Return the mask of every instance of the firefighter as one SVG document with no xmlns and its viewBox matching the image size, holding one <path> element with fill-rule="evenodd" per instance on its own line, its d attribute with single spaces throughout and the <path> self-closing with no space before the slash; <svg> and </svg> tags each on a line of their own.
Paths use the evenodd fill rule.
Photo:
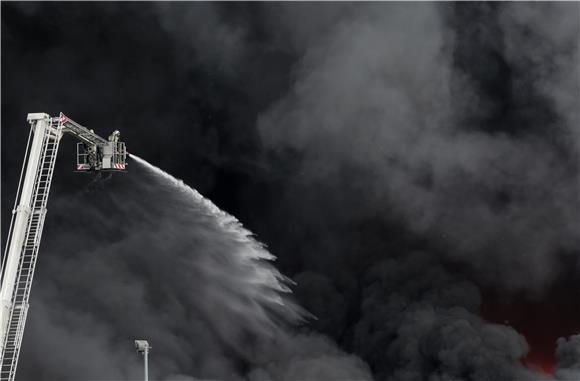
<svg viewBox="0 0 580 381">
<path fill-rule="evenodd" d="M 87 154 L 88 164 L 89 164 L 91 169 L 95 169 L 98 165 L 99 161 L 98 162 L 97 146 L 92 144 L 90 145 L 85 145 Z"/>
<path fill-rule="evenodd" d="M 117 130 L 115 130 L 110 136 L 109 134 L 108 140 L 109 142 L 113 142 L 118 143 L 120 138 L 120 132 Z"/>
</svg>

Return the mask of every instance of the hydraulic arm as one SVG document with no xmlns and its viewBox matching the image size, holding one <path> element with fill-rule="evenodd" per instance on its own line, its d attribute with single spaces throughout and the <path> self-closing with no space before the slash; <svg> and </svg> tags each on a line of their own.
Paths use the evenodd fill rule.
<svg viewBox="0 0 580 381">
<path fill-rule="evenodd" d="M 97 171 L 101 170 L 122 171 L 126 168 L 126 152 L 124 143 L 119 142 L 119 132 L 115 131 L 109 138 L 105 139 L 61 114 L 56 118 L 43 113 L 30 113 L 27 118 L 31 128 L 20 178 L 1 270 L 0 307 L 0 381 L 14 380 L 28 309 L 28 303 L 46 212 L 46 207 L 60 140 L 64 133 L 72 134 L 78 141 L 76 171 Z"/>
</svg>

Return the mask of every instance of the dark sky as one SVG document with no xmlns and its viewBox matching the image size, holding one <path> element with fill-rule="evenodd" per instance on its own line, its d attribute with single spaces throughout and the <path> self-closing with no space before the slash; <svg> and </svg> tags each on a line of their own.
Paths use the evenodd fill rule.
<svg viewBox="0 0 580 381">
<path fill-rule="evenodd" d="M 358 356 L 379 380 L 473 380 L 524 379 L 525 363 L 553 371 L 557 360 L 562 380 L 580 361 L 564 362 L 575 341 L 563 342 L 556 357 L 556 339 L 580 333 L 580 292 L 579 103 L 579 3 L 184 3 L 152 3 L 2 2 L 2 230 L 5 235 L 28 133 L 27 112 L 64 113 L 104 136 L 118 128 L 129 150 L 182 180 L 238 219 L 277 257 L 276 268 L 298 283 L 294 288 L 295 300 L 318 318 L 300 329 L 326 335 L 342 351 Z M 66 226 L 66 199 L 75 200 L 92 178 L 73 173 L 75 142 L 68 136 L 62 143 L 51 196 L 62 206 L 46 224 Z M 189 376 L 206 376 L 212 372 L 191 366 Z M 45 373 L 28 373 L 30 377 L 51 378 L 49 366 Z M 247 375 L 242 365 L 236 374 Z"/>
</svg>

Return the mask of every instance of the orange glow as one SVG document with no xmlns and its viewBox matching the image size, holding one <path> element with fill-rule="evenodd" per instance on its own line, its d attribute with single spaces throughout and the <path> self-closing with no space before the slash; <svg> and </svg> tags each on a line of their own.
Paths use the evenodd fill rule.
<svg viewBox="0 0 580 381">
<path fill-rule="evenodd" d="M 553 357 L 547 358 L 536 353 L 532 351 L 523 360 L 524 365 L 528 366 L 530 368 L 539 370 L 544 373 L 548 375 L 552 375 L 554 371 L 555 365 Z"/>
<path fill-rule="evenodd" d="M 563 282 L 545 291 L 543 298 L 530 300 L 525 294 L 505 296 L 500 290 L 483 292 L 483 299 L 480 311 L 481 316 L 487 321 L 511 327 L 524 336 L 529 346 L 529 353 L 520 361 L 526 366 L 549 375 L 554 373 L 556 362 L 555 354 L 557 338 L 567 337 L 580 331 L 580 305 L 570 302 L 572 298 L 570 292 L 577 289 L 576 284 L 570 285 Z"/>
</svg>

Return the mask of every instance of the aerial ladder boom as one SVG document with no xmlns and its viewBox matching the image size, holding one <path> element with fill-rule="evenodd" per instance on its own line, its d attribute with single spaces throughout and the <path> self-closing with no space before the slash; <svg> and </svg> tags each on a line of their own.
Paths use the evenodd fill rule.
<svg viewBox="0 0 580 381">
<path fill-rule="evenodd" d="M 119 135 L 117 130 L 106 140 L 90 130 L 71 120 L 61 113 L 57 118 L 43 113 L 30 113 L 27 118 L 31 128 L 18 188 L 1 269 L 0 306 L 0 381 L 10 381 L 14 379 L 28 310 L 28 303 L 46 212 L 46 207 L 60 141 L 64 133 L 68 133 L 80 140 L 77 147 L 77 164 L 75 169 L 81 172 L 107 170 L 114 171 L 124 171 L 126 164 L 126 152 L 124 143 L 118 141 Z"/>
</svg>

